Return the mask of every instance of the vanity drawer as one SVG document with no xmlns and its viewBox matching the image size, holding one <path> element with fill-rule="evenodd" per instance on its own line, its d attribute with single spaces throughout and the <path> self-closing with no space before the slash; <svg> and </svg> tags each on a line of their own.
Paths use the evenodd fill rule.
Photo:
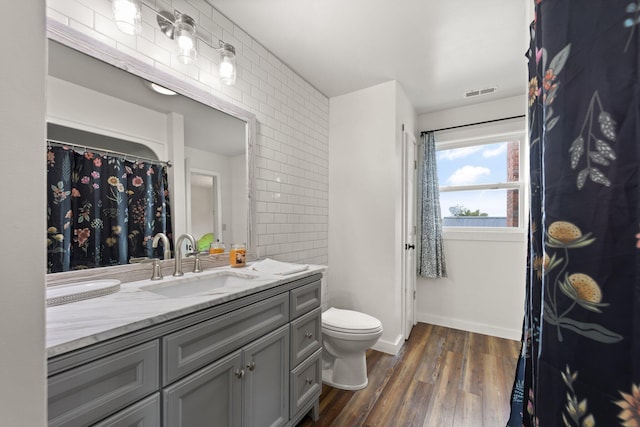
<svg viewBox="0 0 640 427">
<path fill-rule="evenodd" d="M 320 349 L 303 362 L 290 373 L 290 393 L 291 398 L 290 407 L 290 417 L 294 418 L 298 411 L 306 405 L 310 401 L 319 397 L 322 387 L 322 381 L 321 358 L 322 350 Z"/>
<path fill-rule="evenodd" d="M 69 426 L 90 425 L 156 391 L 159 386 L 159 346 L 156 340 L 92 362 L 50 377 L 48 381 L 48 426 Z"/>
<path fill-rule="evenodd" d="M 160 393 L 156 393 L 140 402 L 139 402 L 96 424 L 92 427 L 155 427 L 160 426 Z"/>
<path fill-rule="evenodd" d="M 288 292 L 275 296 L 171 334 L 163 338 L 163 385 L 167 385 L 180 378 L 210 363 L 267 333 L 287 323 L 289 318 L 289 303 Z"/>
<path fill-rule="evenodd" d="M 295 367 L 301 362 L 321 347 L 321 309 L 319 307 L 291 322 L 291 366 Z"/>
<path fill-rule="evenodd" d="M 294 319 L 320 306 L 321 296 L 321 283 L 319 280 L 310 284 L 291 290 L 290 293 L 290 305 L 291 319 Z"/>
</svg>

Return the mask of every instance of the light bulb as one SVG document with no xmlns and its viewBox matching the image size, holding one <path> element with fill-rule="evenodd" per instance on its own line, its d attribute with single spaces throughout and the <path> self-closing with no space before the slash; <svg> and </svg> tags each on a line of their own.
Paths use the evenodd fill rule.
<svg viewBox="0 0 640 427">
<path fill-rule="evenodd" d="M 179 34 L 177 38 L 177 42 L 179 50 L 187 50 L 187 51 L 192 49 L 194 44 L 191 35 L 187 34 Z"/>
<path fill-rule="evenodd" d="M 232 45 L 221 42 L 221 47 L 219 69 L 219 76 L 222 83 L 227 85 L 231 85 L 235 84 L 236 76 L 235 49 Z"/>
<path fill-rule="evenodd" d="M 179 14 L 176 19 L 174 36 L 178 49 L 178 60 L 185 64 L 190 64 L 195 62 L 197 58 L 197 53 L 195 40 L 196 34 L 196 29 L 194 20 L 187 15 Z"/>
<path fill-rule="evenodd" d="M 138 34 L 142 31 L 141 18 L 141 8 L 139 0 L 113 0 L 112 5 L 112 9 L 116 25 L 119 30 L 126 34 L 133 35 Z"/>
<path fill-rule="evenodd" d="M 219 73 L 221 82 L 227 85 L 233 85 L 235 82 L 235 68 L 232 64 L 227 61 L 222 61 L 219 66 Z"/>
</svg>

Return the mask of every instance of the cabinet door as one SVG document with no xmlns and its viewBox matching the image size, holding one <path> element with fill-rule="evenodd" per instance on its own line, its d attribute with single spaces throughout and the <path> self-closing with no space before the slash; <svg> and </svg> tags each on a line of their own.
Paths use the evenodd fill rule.
<svg viewBox="0 0 640 427">
<path fill-rule="evenodd" d="M 291 290 L 290 295 L 290 311 L 291 319 L 294 319 L 316 308 L 321 306 L 321 281 L 319 280 L 312 283 Z"/>
<path fill-rule="evenodd" d="M 217 426 L 238 427 L 242 426 L 242 353 L 238 351 L 202 369 L 164 389 L 164 425 L 172 427 L 213 427 Z"/>
<path fill-rule="evenodd" d="M 322 387 L 322 381 L 321 360 L 322 350 L 317 350 L 315 353 L 304 361 L 291 372 L 291 414 L 292 418 L 296 418 L 300 411 L 306 408 L 306 412 L 311 407 L 307 405 L 312 401 L 319 399 Z"/>
<path fill-rule="evenodd" d="M 322 332 L 321 327 L 321 309 L 319 307 L 291 322 L 291 367 L 292 369 L 321 347 Z"/>
<path fill-rule="evenodd" d="M 289 371 L 289 325 L 286 325 L 243 348 L 243 357 L 245 373 L 244 396 L 244 427 L 274 427 L 286 425 L 289 418 L 289 383 L 288 379 Z"/>
<path fill-rule="evenodd" d="M 163 338 L 164 357 L 164 366 L 163 385 L 167 385 L 189 373 L 193 372 L 236 350 L 269 332 L 287 323 L 289 316 L 289 298 L 287 293 L 283 293 L 198 324 L 192 326 L 171 334 Z"/>
<path fill-rule="evenodd" d="M 92 427 L 156 427 L 160 426 L 160 399 L 159 392 L 155 394 L 136 404 L 135 404 L 96 424 Z"/>
<path fill-rule="evenodd" d="M 97 360 L 50 377 L 48 381 L 48 427 L 69 427 L 90 425 L 157 391 L 159 384 L 159 350 L 157 341 L 152 341 Z"/>
</svg>

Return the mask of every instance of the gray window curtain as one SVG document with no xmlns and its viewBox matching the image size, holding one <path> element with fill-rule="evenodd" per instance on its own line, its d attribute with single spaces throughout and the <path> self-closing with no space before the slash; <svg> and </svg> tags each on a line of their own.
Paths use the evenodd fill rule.
<svg viewBox="0 0 640 427">
<path fill-rule="evenodd" d="M 436 159 L 435 138 L 433 132 L 422 134 L 422 141 L 419 152 L 420 176 L 419 184 L 420 228 L 420 260 L 418 270 L 418 275 L 429 278 L 436 278 L 447 277 L 446 265 L 443 244 L 441 213 L 439 194 L 439 188 Z"/>
</svg>

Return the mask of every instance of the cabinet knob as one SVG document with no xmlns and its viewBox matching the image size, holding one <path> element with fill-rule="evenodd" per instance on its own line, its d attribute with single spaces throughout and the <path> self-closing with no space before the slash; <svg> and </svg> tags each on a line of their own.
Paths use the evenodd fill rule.
<svg viewBox="0 0 640 427">
<path fill-rule="evenodd" d="M 250 369 L 249 370 L 249 371 L 253 371 L 255 368 L 255 364 L 252 360 L 252 362 L 250 362 L 246 364 L 246 368 Z"/>
<path fill-rule="evenodd" d="M 313 338 L 313 334 L 311 332 L 307 332 L 305 335 L 305 337 L 309 339 Z"/>
<path fill-rule="evenodd" d="M 235 376 L 240 379 L 245 375 L 245 371 L 242 369 L 237 369 L 235 372 Z"/>
<path fill-rule="evenodd" d="M 305 381 L 306 381 L 306 383 L 310 385 L 311 384 L 313 383 L 313 379 L 308 377 L 307 377 Z"/>
</svg>

